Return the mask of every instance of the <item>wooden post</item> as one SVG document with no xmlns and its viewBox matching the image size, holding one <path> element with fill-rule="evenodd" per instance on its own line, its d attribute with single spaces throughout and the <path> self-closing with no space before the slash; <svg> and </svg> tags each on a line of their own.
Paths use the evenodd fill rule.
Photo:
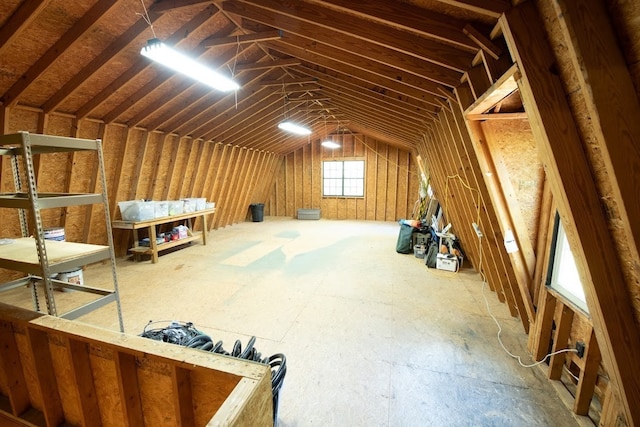
<svg viewBox="0 0 640 427">
<path fill-rule="evenodd" d="M 586 348 L 583 356 L 581 370 L 578 383 L 574 405 L 574 412 L 579 415 L 587 415 L 595 388 L 598 375 L 598 371 L 601 360 L 601 356 L 597 341 L 592 330 L 589 339 L 585 344 Z"/>
<path fill-rule="evenodd" d="M 18 416 L 30 406 L 30 402 L 29 393 L 24 375 L 23 368 L 17 343 L 15 338 L 12 323 L 2 320 L 0 323 L 0 341 L 3 345 L 0 354 L 0 380 L 8 394 L 9 401 L 13 415 Z"/>
<path fill-rule="evenodd" d="M 552 353 L 566 348 L 570 334 L 573 321 L 574 313 L 572 309 L 561 302 L 557 302 L 560 309 L 560 319 L 557 320 L 557 325 L 554 340 L 553 339 Z M 550 355 L 548 377 L 553 380 L 559 380 L 561 376 L 566 353 L 562 353 L 551 356 Z"/>
<path fill-rule="evenodd" d="M 606 5 L 601 0 L 585 2 L 580 0 L 563 0 L 552 2 L 560 18 L 558 21 L 567 41 L 574 43 L 567 51 L 575 69 L 582 93 L 587 99 L 585 105 L 590 116 L 597 144 L 601 151 L 607 175 L 614 182 L 611 187 L 613 199 L 617 201 L 621 219 L 620 224 L 629 239 L 629 259 L 637 260 L 640 243 L 640 203 L 637 173 L 640 168 L 640 102 L 626 63 L 620 50 L 608 16 Z"/>
</svg>

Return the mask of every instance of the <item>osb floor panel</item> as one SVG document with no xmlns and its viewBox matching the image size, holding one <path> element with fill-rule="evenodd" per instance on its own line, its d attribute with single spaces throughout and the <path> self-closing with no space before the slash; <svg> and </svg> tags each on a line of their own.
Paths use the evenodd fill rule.
<svg viewBox="0 0 640 427">
<path fill-rule="evenodd" d="M 486 310 L 480 277 L 468 265 L 457 274 L 427 269 L 419 258 L 394 252 L 399 226 L 394 222 L 310 221 L 266 217 L 264 223 L 245 222 L 211 232 L 208 246 L 195 243 L 187 248 L 160 256 L 159 264 L 119 259 L 117 268 L 126 333 L 139 334 L 149 321 L 188 320 L 230 351 L 237 338 L 245 345 L 251 335 L 257 336 L 256 348 L 264 355 L 282 352 L 287 356 L 287 371 L 278 406 L 280 427 L 299 426 L 569 426 L 577 424 L 539 369 L 524 369 L 504 352 L 496 339 L 497 327 Z M 527 363 L 526 338 L 519 320 L 510 317 L 507 309 L 488 288 L 484 291 L 490 308 L 502 324 L 504 344 Z M 117 330 L 117 318 L 113 304 L 80 318 L 84 322 Z M 106 288 L 110 282 L 110 269 L 102 265 L 85 268 L 84 282 Z M 60 313 L 83 300 L 87 295 L 74 292 L 55 292 Z M 30 293 L 24 288 L 0 294 L 3 301 L 30 308 Z"/>
</svg>

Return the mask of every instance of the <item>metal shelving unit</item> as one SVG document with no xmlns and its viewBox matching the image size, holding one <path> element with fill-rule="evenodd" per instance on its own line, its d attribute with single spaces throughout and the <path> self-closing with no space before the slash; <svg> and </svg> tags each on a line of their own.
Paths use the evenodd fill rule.
<svg viewBox="0 0 640 427">
<path fill-rule="evenodd" d="M 106 180 L 101 143 L 100 139 L 92 140 L 34 134 L 21 132 L 14 134 L 0 136 L 0 155 L 11 157 L 14 181 L 15 192 L 0 194 L 0 207 L 18 209 L 22 238 L 13 239 L 12 243 L 0 245 L 0 267 L 26 273 L 26 277 L 0 284 L 0 292 L 30 284 L 35 311 L 40 311 L 39 291 L 36 282 L 42 282 L 47 314 L 68 319 L 75 319 L 112 302 L 116 302 L 120 331 L 124 331 L 118 288 L 115 257 L 106 187 Z M 92 194 L 39 193 L 36 184 L 33 156 L 39 154 L 87 150 L 97 152 L 99 174 L 102 185 L 102 193 Z M 108 245 L 97 245 L 62 241 L 46 240 L 40 210 L 90 204 L 102 204 L 105 212 L 105 233 L 108 239 Z M 51 278 L 54 274 L 78 269 L 85 265 L 110 259 L 113 281 L 113 289 L 103 289 L 86 285 L 76 285 Z M 88 303 L 61 314 L 57 312 L 54 291 L 54 286 L 95 294 L 98 298 Z M 33 237 L 29 237 L 27 218 L 29 212 L 33 221 Z M 26 188 L 23 188 L 20 166 L 26 179 Z"/>
</svg>

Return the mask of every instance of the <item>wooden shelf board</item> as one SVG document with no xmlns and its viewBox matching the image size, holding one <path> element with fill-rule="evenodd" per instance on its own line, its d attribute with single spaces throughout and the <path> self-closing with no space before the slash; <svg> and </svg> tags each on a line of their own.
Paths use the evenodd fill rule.
<svg viewBox="0 0 640 427">
<path fill-rule="evenodd" d="M 46 240 L 45 245 L 51 273 L 66 271 L 69 266 L 74 265 L 79 266 L 109 258 L 109 246 L 96 245 L 81 243 Z M 0 245 L 0 267 L 10 268 L 29 273 L 36 273 L 41 271 L 35 239 L 28 237 L 13 239 L 13 243 L 4 245 Z"/>
<path fill-rule="evenodd" d="M 158 252 L 165 250 L 188 243 L 197 240 L 201 240 L 202 236 L 202 232 L 192 232 L 193 235 L 177 240 L 158 244 L 157 247 Z M 139 254 L 152 254 L 152 248 L 145 246 L 136 246 L 128 250 L 132 252 Z"/>
</svg>

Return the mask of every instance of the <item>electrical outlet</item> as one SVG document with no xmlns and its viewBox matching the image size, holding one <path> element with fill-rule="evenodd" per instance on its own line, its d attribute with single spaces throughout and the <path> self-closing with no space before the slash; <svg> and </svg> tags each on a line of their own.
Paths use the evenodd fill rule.
<svg viewBox="0 0 640 427">
<path fill-rule="evenodd" d="M 474 222 L 473 221 L 472 226 L 478 237 L 478 238 L 482 238 L 483 236 L 483 235 L 480 229 L 478 224 Z"/>
<path fill-rule="evenodd" d="M 576 344 L 576 346 L 577 354 L 579 358 L 583 358 L 585 350 L 585 346 L 584 342 L 580 341 L 579 340 Z"/>
</svg>

